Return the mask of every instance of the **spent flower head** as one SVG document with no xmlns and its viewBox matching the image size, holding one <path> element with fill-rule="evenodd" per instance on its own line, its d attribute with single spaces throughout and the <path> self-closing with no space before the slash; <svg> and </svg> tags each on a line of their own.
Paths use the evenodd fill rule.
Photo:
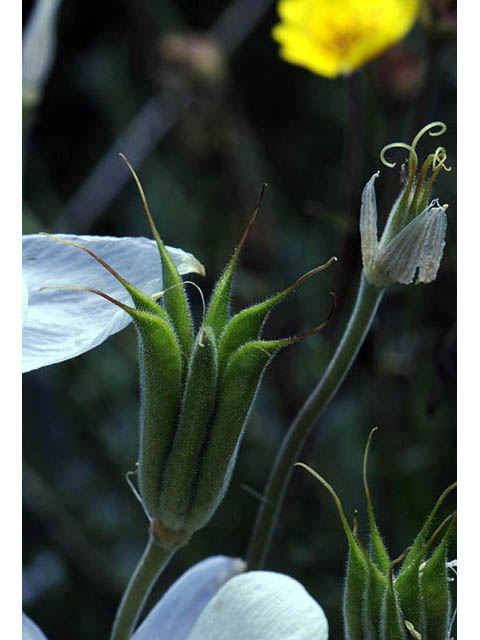
<svg viewBox="0 0 480 640">
<path fill-rule="evenodd" d="M 332 78 L 342 74 L 349 74 L 380 54 L 387 48 L 403 38 L 410 30 L 417 16 L 421 0 L 279 0 L 277 10 L 282 21 L 273 28 L 272 36 L 281 44 L 280 55 L 287 61 L 304 67 L 318 74 Z"/>
<path fill-rule="evenodd" d="M 435 180 L 441 171 L 450 171 L 450 167 L 446 166 L 447 154 L 445 148 L 440 146 L 428 155 L 420 167 L 416 148 L 420 138 L 428 132 L 430 136 L 438 136 L 445 132 L 446 126 L 440 122 L 432 122 L 421 129 L 410 144 L 399 142 L 389 144 L 384 147 L 380 155 L 381 160 L 387 167 L 394 168 L 396 163 L 386 159 L 386 153 L 394 148 L 406 149 L 409 153 L 408 162 L 403 167 L 403 183 L 399 194 L 388 216 L 384 230 L 380 240 L 378 240 L 375 182 L 380 172 L 375 173 L 367 183 L 362 194 L 360 221 L 361 246 L 363 263 L 363 271 L 367 280 L 376 287 L 383 288 L 395 282 L 404 284 L 417 283 L 428 283 L 435 280 L 443 254 L 447 221 L 446 212 L 448 205 L 441 205 L 438 200 L 429 201 L 431 190 Z"/>
</svg>

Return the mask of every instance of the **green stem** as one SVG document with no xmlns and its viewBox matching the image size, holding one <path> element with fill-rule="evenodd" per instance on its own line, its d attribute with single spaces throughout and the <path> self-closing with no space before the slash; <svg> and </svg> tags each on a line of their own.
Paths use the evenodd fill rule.
<svg viewBox="0 0 480 640">
<path fill-rule="evenodd" d="M 369 284 L 362 275 L 354 309 L 337 349 L 324 374 L 290 426 L 275 460 L 265 490 L 264 499 L 260 505 L 247 556 L 248 570 L 261 569 L 264 565 L 269 546 L 289 480 L 299 453 L 314 424 L 321 415 L 340 386 L 354 361 L 371 325 L 384 291 Z"/>
<path fill-rule="evenodd" d="M 166 566 L 176 550 L 175 548 L 167 551 L 160 547 L 150 533 L 147 546 L 130 580 L 117 611 L 111 634 L 110 640 L 129 640 L 134 630 L 137 621 L 147 598 L 156 580 Z"/>
</svg>

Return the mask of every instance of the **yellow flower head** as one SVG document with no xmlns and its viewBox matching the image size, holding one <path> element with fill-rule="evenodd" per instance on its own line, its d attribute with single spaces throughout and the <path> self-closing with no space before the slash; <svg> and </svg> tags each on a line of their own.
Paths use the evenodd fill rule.
<svg viewBox="0 0 480 640">
<path fill-rule="evenodd" d="M 278 12 L 282 21 L 274 27 L 272 34 L 274 39 L 281 44 L 280 54 L 286 61 L 305 67 L 314 72 L 329 77 L 335 77 L 341 74 L 348 74 L 364 64 L 404 37 L 410 30 L 418 13 L 421 0 L 279 0 Z"/>
</svg>

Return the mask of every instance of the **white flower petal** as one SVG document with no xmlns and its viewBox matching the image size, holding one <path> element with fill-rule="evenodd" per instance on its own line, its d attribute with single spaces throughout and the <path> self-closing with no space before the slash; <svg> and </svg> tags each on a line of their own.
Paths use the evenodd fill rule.
<svg viewBox="0 0 480 640">
<path fill-rule="evenodd" d="M 28 308 L 29 295 L 28 291 L 28 287 L 24 277 L 22 277 L 22 326 L 24 326 L 26 320 Z"/>
<path fill-rule="evenodd" d="M 23 372 L 29 371 L 77 356 L 100 344 L 108 337 L 124 328 L 130 321 L 128 314 L 111 303 L 89 292 L 74 290 L 39 290 L 47 286 L 83 286 L 101 290 L 120 301 L 132 305 L 130 296 L 120 283 L 105 269 L 90 256 L 78 248 L 63 244 L 41 235 L 28 235 L 23 237 L 23 275 L 28 288 L 28 308 L 23 330 Z M 161 264 L 158 249 L 154 241 L 146 238 L 124 238 L 85 236 L 76 236 L 59 234 L 55 237 L 77 242 L 93 251 L 129 282 L 147 294 L 154 294 L 162 290 Z M 182 274 L 193 272 L 204 274 L 203 266 L 191 255 L 180 250 L 167 247 Z"/>
<path fill-rule="evenodd" d="M 245 569 L 245 564 L 242 560 L 223 556 L 213 556 L 195 565 L 182 575 L 170 588 L 152 610 L 134 634 L 131 640 L 186 640 L 203 609 L 224 583 L 232 577 Z"/>
<path fill-rule="evenodd" d="M 24 613 L 22 611 L 22 640 L 47 640 L 46 636 L 42 633 L 38 626 Z"/>
<path fill-rule="evenodd" d="M 195 626 L 188 640 L 326 640 L 328 636 L 328 622 L 322 609 L 308 593 L 300 583 L 286 575 L 272 572 L 254 571 L 235 577 L 228 581 L 206 607 Z"/>
</svg>

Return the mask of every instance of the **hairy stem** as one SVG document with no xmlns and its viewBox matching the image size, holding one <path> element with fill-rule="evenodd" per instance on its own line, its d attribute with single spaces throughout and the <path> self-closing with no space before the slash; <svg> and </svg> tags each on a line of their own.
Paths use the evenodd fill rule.
<svg viewBox="0 0 480 640">
<path fill-rule="evenodd" d="M 111 634 L 110 640 L 129 640 L 148 596 L 156 580 L 168 563 L 176 550 L 175 548 L 167 551 L 161 548 L 150 533 L 147 546 L 131 578 L 118 608 Z"/>
<path fill-rule="evenodd" d="M 293 468 L 302 447 L 315 424 L 339 388 L 354 361 L 371 325 L 384 291 L 369 284 L 362 275 L 354 309 L 340 342 L 325 372 L 291 424 L 275 460 L 265 490 L 264 499 L 260 505 L 247 556 L 248 570 L 261 569 L 264 565 L 270 542 Z"/>
</svg>

